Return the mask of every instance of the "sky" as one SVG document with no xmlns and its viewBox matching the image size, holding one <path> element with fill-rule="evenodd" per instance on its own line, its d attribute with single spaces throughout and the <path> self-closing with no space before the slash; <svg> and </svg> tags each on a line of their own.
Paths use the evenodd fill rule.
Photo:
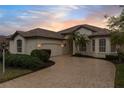
<svg viewBox="0 0 124 93">
<path fill-rule="evenodd" d="M 109 17 L 112 16 L 117 16 L 121 13 L 122 9 L 122 8 L 116 5 L 40 5 L 42 6 L 36 5 L 32 5 L 34 6 L 28 5 L 0 5 L 0 35 L 7 35 L 12 34 L 16 31 L 27 31 L 36 28 L 42 28 L 54 31 L 59 31 L 73 26 L 83 24 L 87 24 L 105 28 L 107 28 L 107 19 L 103 16 L 106 15 Z"/>
</svg>

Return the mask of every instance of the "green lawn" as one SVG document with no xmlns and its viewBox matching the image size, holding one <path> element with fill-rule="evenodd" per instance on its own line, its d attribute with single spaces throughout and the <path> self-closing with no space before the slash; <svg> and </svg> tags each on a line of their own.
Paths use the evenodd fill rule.
<svg viewBox="0 0 124 93">
<path fill-rule="evenodd" d="M 115 83 L 115 87 L 117 87 L 124 88 L 124 64 L 116 64 L 116 74 Z"/>
<path fill-rule="evenodd" d="M 14 68 L 10 67 L 6 67 L 6 71 L 4 75 L 2 72 L 2 64 L 0 62 L 0 83 L 6 81 L 17 77 L 31 72 L 33 71 L 25 69 Z"/>
</svg>

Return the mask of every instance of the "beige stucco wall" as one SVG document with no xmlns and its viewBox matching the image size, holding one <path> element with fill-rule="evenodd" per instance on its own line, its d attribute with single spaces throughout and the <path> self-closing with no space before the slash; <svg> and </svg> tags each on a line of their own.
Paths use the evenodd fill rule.
<svg viewBox="0 0 124 93">
<path fill-rule="evenodd" d="M 41 49 L 51 49 L 52 53 L 52 56 L 67 54 L 70 52 L 71 47 L 73 48 L 72 51 L 74 55 L 77 52 L 75 48 L 75 44 L 73 42 L 73 46 L 69 46 L 68 41 L 66 40 L 58 40 L 54 39 L 42 38 L 32 38 L 26 39 L 19 35 L 18 35 L 13 39 L 15 40 L 10 40 L 9 49 L 11 53 L 17 53 L 17 49 L 16 42 L 18 39 L 21 39 L 23 43 L 22 52 L 22 54 L 30 54 L 32 50 L 37 49 L 38 49 L 37 45 L 40 44 L 41 44 L 40 50 Z M 85 52 L 81 52 L 80 50 L 80 53 L 96 57 L 105 57 L 106 54 L 110 54 L 111 52 L 111 45 L 110 38 L 108 37 L 93 37 L 95 38 L 91 38 L 88 43 L 87 46 L 87 51 Z M 106 52 L 102 53 L 103 52 L 99 52 L 99 39 L 103 39 L 102 38 L 106 39 Z M 78 33 L 84 34 L 88 36 L 92 34 L 93 32 L 89 30 L 83 28 L 77 31 L 80 32 Z M 95 41 L 95 50 L 93 53 L 92 48 L 92 39 L 96 40 Z M 61 44 L 65 44 L 65 46 L 63 47 L 61 47 Z M 67 40 L 69 36 L 67 35 L 65 37 Z"/>
<path fill-rule="evenodd" d="M 10 44 L 9 49 L 11 53 L 13 53 L 17 54 L 17 50 L 16 41 L 19 39 L 21 39 L 23 44 L 21 45 L 23 45 L 21 54 L 30 54 L 32 50 L 37 49 L 51 49 L 52 55 L 53 56 L 61 55 L 69 53 L 68 52 L 68 47 L 69 49 L 67 42 L 63 41 L 65 40 L 47 39 L 49 38 L 30 38 L 26 39 L 19 35 L 18 35 L 13 39 L 15 40 L 10 40 Z M 66 43 L 66 46 L 62 47 L 61 48 L 61 44 L 65 44 Z M 41 44 L 41 47 L 39 48 L 36 46 L 39 44 Z"/>
<path fill-rule="evenodd" d="M 65 54 L 68 52 L 63 50 L 67 47 L 65 46 L 66 47 L 61 47 L 61 43 L 62 44 L 65 42 L 62 40 L 58 40 L 50 39 L 40 38 L 38 39 L 27 39 L 27 43 L 26 46 L 27 44 L 26 49 L 26 53 L 30 54 L 32 50 L 36 49 L 40 49 L 36 46 L 39 44 L 41 44 L 40 50 L 41 49 L 51 49 L 52 53 L 51 52 L 52 56 L 53 56 Z"/>
<path fill-rule="evenodd" d="M 76 32 L 79 32 L 81 34 L 91 35 L 92 33 L 93 32 L 84 28 L 81 29 Z"/>
<path fill-rule="evenodd" d="M 106 54 L 111 54 L 111 42 L 109 37 L 94 37 L 96 38 L 91 38 L 95 40 L 95 49 L 94 53 L 93 51 L 91 55 L 95 57 L 99 57 L 104 58 Z M 99 39 L 106 39 L 106 52 L 99 52 Z M 92 47 L 92 46 L 91 45 L 91 47 Z"/>
<path fill-rule="evenodd" d="M 111 50 L 111 42 L 109 37 L 93 37 L 95 38 L 91 38 L 88 43 L 87 46 L 87 51 L 85 52 L 81 52 L 80 50 L 80 53 L 91 56 L 97 57 L 104 58 L 106 54 L 111 54 L 112 53 Z M 102 38 L 106 39 L 106 52 L 99 52 L 99 39 L 103 39 Z M 79 34 L 84 34 L 88 36 L 91 35 L 92 35 L 93 32 L 84 28 L 81 29 L 77 31 L 81 33 Z M 95 41 L 95 50 L 93 53 L 92 48 L 92 39 L 96 40 Z M 77 52 L 75 48 L 75 44 L 73 42 L 73 54 L 75 54 Z"/>
<path fill-rule="evenodd" d="M 18 39 L 22 40 L 22 50 L 21 54 L 25 54 L 26 45 L 26 41 L 22 36 L 18 35 L 17 35 L 14 40 L 10 40 L 9 43 L 9 51 L 12 53 L 17 54 L 18 53 L 17 50 L 17 44 L 16 43 Z"/>
<path fill-rule="evenodd" d="M 86 47 L 87 46 L 86 52 L 84 52 L 78 51 L 82 54 L 90 55 L 91 53 L 91 40 L 87 43 Z M 84 34 L 88 36 L 92 34 L 92 31 L 88 30 L 84 28 L 81 29 L 75 32 L 78 32 L 83 35 L 84 35 Z M 75 44 L 73 42 L 73 54 L 75 54 L 77 52 L 75 48 Z"/>
</svg>

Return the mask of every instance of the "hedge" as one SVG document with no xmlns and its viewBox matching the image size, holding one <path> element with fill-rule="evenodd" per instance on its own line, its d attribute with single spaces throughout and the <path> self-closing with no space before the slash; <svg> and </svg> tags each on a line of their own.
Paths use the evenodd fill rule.
<svg viewBox="0 0 124 93">
<path fill-rule="evenodd" d="M 39 69 L 39 68 L 44 66 L 44 64 L 39 58 L 30 56 L 31 55 L 17 54 L 9 54 L 8 56 L 7 54 L 5 61 L 6 59 L 6 66 L 17 67 L 28 69 L 35 70 L 35 69 Z"/>
<path fill-rule="evenodd" d="M 51 54 L 51 50 L 43 49 L 36 49 L 31 52 L 31 56 L 37 57 L 44 62 L 47 62 L 49 59 Z"/>
<path fill-rule="evenodd" d="M 112 60 L 118 60 L 119 57 L 116 55 L 106 55 L 106 59 L 111 61 Z"/>
<path fill-rule="evenodd" d="M 118 53 L 118 55 L 106 55 L 106 60 L 112 61 L 114 63 L 124 63 L 124 53 Z"/>
<path fill-rule="evenodd" d="M 49 49 L 41 49 L 42 51 L 46 51 L 49 55 L 50 57 L 51 55 L 51 50 Z"/>
</svg>

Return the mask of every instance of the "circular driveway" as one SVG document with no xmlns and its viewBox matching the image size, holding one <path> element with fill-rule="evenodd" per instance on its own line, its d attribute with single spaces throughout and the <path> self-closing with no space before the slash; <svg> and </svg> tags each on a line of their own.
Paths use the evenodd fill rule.
<svg viewBox="0 0 124 93">
<path fill-rule="evenodd" d="M 103 87 L 114 87 L 115 68 L 115 66 L 111 63 L 104 60 L 88 58 L 78 57 L 60 56 L 56 57 L 53 57 L 52 60 L 53 60 L 57 63 L 56 64 L 48 68 L 23 76 L 7 82 L 0 84 L 0 87 L 25 87 L 41 87 L 54 88 L 58 87 L 63 88 L 75 88 L 92 87 L 98 87 L 96 88 Z"/>
</svg>

